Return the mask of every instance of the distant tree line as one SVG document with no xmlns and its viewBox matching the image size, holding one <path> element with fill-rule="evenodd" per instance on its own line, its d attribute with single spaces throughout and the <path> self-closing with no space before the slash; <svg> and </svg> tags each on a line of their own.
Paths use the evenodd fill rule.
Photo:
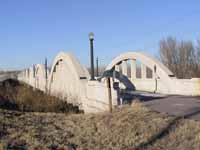
<svg viewBox="0 0 200 150">
<path fill-rule="evenodd" d="M 98 69 L 98 76 L 102 76 L 104 71 L 105 71 L 106 67 L 107 66 L 101 65 L 103 66 L 99 66 Z M 95 65 L 94 70 L 94 75 L 97 76 L 97 69 Z M 89 66 L 88 68 L 87 68 L 90 74 L 91 74 L 91 70 Z"/>
<path fill-rule="evenodd" d="M 159 44 L 160 46 L 159 53 L 159 57 L 162 63 L 163 63 L 173 72 L 176 77 L 181 78 L 191 78 L 200 77 L 200 41 L 197 41 L 197 44 L 195 44 L 191 41 L 177 41 L 176 38 L 170 37 L 167 38 L 162 40 L 161 40 Z"/>
</svg>

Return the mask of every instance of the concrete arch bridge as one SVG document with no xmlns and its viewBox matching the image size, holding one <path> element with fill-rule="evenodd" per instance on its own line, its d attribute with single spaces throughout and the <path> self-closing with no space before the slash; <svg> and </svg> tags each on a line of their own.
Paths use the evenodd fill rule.
<svg viewBox="0 0 200 150">
<path fill-rule="evenodd" d="M 78 106 L 86 112 L 95 112 L 106 111 L 110 109 L 114 106 L 119 104 L 119 93 L 118 89 L 133 88 L 136 90 L 159 93 L 168 94 L 191 95 L 200 95 L 200 79 L 177 79 L 170 70 L 157 60 L 151 57 L 144 53 L 138 52 L 130 52 L 122 54 L 111 61 L 112 62 L 108 65 L 104 74 L 99 80 L 90 81 L 90 76 L 87 68 L 80 64 L 80 63 L 73 55 L 68 53 L 60 52 L 55 58 L 52 66 L 49 71 L 45 66 L 40 64 L 31 66 L 31 67 L 24 70 L 18 75 L 18 80 L 26 83 L 36 88 L 55 96 L 61 97 L 63 99 Z M 116 88 L 115 86 L 118 81 L 120 87 Z M 109 76 L 112 80 L 107 80 Z M 146 74 L 150 71 L 149 75 Z"/>
<path fill-rule="evenodd" d="M 107 67 L 106 70 L 115 70 L 116 72 L 120 72 L 123 76 L 127 77 L 129 80 L 134 86 L 136 90 L 143 91 L 158 93 L 164 94 L 189 95 L 200 95 L 200 81 L 198 78 L 186 79 L 177 79 L 171 71 L 164 65 L 156 59 L 142 52 L 128 52 L 120 55 L 114 59 L 112 61 Z"/>
</svg>

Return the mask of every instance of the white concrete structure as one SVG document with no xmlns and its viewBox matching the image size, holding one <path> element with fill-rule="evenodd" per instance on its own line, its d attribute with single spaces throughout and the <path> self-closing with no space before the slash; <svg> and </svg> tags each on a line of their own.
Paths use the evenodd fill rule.
<svg viewBox="0 0 200 150">
<path fill-rule="evenodd" d="M 132 83 L 135 86 L 136 90 L 144 91 L 161 93 L 166 94 L 190 95 L 200 95 L 200 79 L 177 79 L 170 70 L 157 60 L 151 57 L 144 53 L 138 52 L 129 52 L 122 54 L 114 59 L 107 67 L 106 70 L 110 70 L 116 67 L 119 68 L 119 64 L 122 64 L 122 72 L 125 72 L 126 75 L 127 66 L 123 64 L 127 64 L 123 61 L 131 60 L 131 78 L 129 79 Z M 141 64 L 141 78 L 137 78 L 136 75 L 136 61 L 139 61 Z M 147 71 L 146 67 L 150 68 L 152 72 L 153 73 L 152 78 L 147 78 Z"/>
<path fill-rule="evenodd" d="M 51 70 L 49 78 L 49 85 L 48 87 L 50 94 L 61 97 L 65 99 L 66 98 L 69 100 L 74 100 L 69 102 L 72 103 L 76 105 L 80 105 L 83 103 L 80 101 L 86 97 L 86 85 L 89 78 L 89 74 L 86 68 L 81 65 L 76 59 L 73 55 L 62 52 L 58 54 L 54 60 Z"/>
<path fill-rule="evenodd" d="M 41 64 L 37 64 L 36 66 L 35 64 L 35 88 L 39 89 L 43 91 L 46 91 L 48 87 L 47 88 L 48 84 L 48 80 L 49 72 L 47 69 L 47 76 L 46 78 L 46 73 L 45 66 Z"/>
<path fill-rule="evenodd" d="M 61 52 L 56 57 L 51 68 L 51 71 L 47 73 L 49 79 L 46 79 L 45 69 L 44 65 L 37 64 L 21 72 L 18 77 L 19 80 L 24 82 L 35 88 L 39 89 L 52 95 L 60 97 L 68 102 L 78 106 L 86 112 L 93 112 L 108 111 L 111 105 L 113 107 L 117 105 L 119 101 L 119 91 L 114 90 L 111 79 L 111 85 L 109 88 L 107 77 L 113 77 L 113 69 L 117 72 L 118 79 L 113 80 L 120 82 L 121 88 L 132 89 L 143 91 L 154 92 L 166 94 L 193 95 L 200 95 L 200 78 L 188 79 L 177 79 L 170 70 L 157 60 L 151 57 L 144 53 L 136 52 L 131 52 L 125 53 L 115 58 L 107 67 L 105 73 L 108 72 L 107 76 L 102 77 L 100 81 L 89 81 L 90 76 L 88 70 L 83 66 L 79 62 L 73 55 L 67 53 Z M 138 61 L 141 66 L 141 78 L 136 78 Z M 152 74 L 151 78 L 147 78 L 147 67 L 151 70 Z M 128 73 L 132 74 L 128 78 Z M 129 67 L 131 70 L 128 72 Z"/>
<path fill-rule="evenodd" d="M 33 87 L 45 92 L 47 88 L 48 84 L 48 79 L 46 79 L 46 75 L 45 66 L 41 64 L 36 64 L 38 65 L 34 65 L 27 69 L 26 69 L 18 75 L 18 80 L 22 81 Z M 47 72 L 47 78 L 49 74 L 49 73 L 48 69 Z"/>
<path fill-rule="evenodd" d="M 29 72 L 27 76 L 26 74 L 26 77 L 25 82 L 35 88 L 36 86 L 35 73 L 35 66 L 34 65 L 32 66 L 28 69 L 25 70 Z"/>
<path fill-rule="evenodd" d="M 86 99 L 84 99 L 83 103 L 84 109 L 85 111 L 90 113 L 99 112 L 108 111 L 109 109 L 109 89 L 106 80 L 102 81 L 104 82 L 94 81 L 88 81 L 86 91 Z M 116 106 L 117 104 L 117 91 L 114 90 L 112 86 L 111 87 L 111 102 L 112 107 Z"/>
<path fill-rule="evenodd" d="M 48 80 L 46 80 L 45 75 L 45 69 L 44 65 L 38 64 L 31 67 L 22 71 L 18 78 L 20 80 L 28 84 L 33 87 L 45 92 L 46 90 L 46 84 L 47 86 L 48 94 L 59 97 L 73 104 L 78 106 L 86 112 L 90 112 L 109 111 L 109 105 L 108 88 L 106 82 L 93 81 L 89 81 L 90 76 L 88 70 L 83 66 L 79 62 L 72 54 L 61 52 L 55 57 L 50 73 L 48 73 Z M 117 97 L 116 96 L 116 91 L 112 90 L 113 105 L 116 104 Z"/>
</svg>

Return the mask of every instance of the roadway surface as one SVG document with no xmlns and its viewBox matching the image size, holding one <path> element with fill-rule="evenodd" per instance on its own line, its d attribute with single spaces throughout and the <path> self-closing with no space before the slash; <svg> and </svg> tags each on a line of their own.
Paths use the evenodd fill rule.
<svg viewBox="0 0 200 150">
<path fill-rule="evenodd" d="M 132 95 L 132 99 L 134 97 L 140 99 L 144 104 L 146 106 L 152 109 L 153 110 L 160 112 L 164 112 L 170 115 L 181 116 L 182 116 L 185 118 L 190 118 L 196 120 L 200 120 L 200 97 L 185 96 L 171 95 L 165 95 L 149 93 L 143 92 L 134 91 L 130 92 L 129 91 L 129 96 Z"/>
</svg>

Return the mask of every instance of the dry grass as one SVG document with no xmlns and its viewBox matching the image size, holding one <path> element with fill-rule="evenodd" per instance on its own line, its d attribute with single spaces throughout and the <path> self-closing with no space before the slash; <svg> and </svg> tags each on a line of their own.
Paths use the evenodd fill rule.
<svg viewBox="0 0 200 150">
<path fill-rule="evenodd" d="M 171 150 L 176 149 L 181 150 L 196 149 L 196 150 L 200 149 L 200 122 L 167 116 L 167 115 L 151 111 L 140 104 L 137 103 L 130 106 L 126 106 L 116 109 L 113 113 L 87 114 L 86 115 L 80 114 L 69 115 L 52 113 L 26 113 L 2 110 L 0 110 L 0 139 L 1 147 L 5 149 L 27 149 L 31 150 L 33 149 L 44 150 L 48 149 L 55 150 L 69 150 L 78 149 L 82 150 L 88 149 L 88 150 L 117 149 L 115 150 L 124 149 L 150 149 L 154 150 L 159 149 L 167 149 Z"/>
<path fill-rule="evenodd" d="M 79 113 L 78 107 L 72 105 L 63 100 L 57 98 L 53 96 L 47 95 L 42 92 L 37 90 L 33 90 L 31 87 L 23 86 L 21 87 L 19 87 L 18 90 L 15 101 L 17 105 L 18 105 L 20 110 L 25 111 L 45 112 L 75 112 Z"/>
<path fill-rule="evenodd" d="M 4 81 L 8 83 L 4 86 L 0 86 L 0 108 L 5 108 L 13 110 L 25 111 L 44 112 L 57 112 L 74 113 L 78 113 L 80 112 L 77 106 L 74 106 L 66 101 L 59 99 L 56 97 L 45 94 L 45 93 L 38 90 L 33 90 L 33 88 L 27 85 L 22 84 L 17 82 L 18 81 Z"/>
<path fill-rule="evenodd" d="M 184 120 L 182 119 L 177 122 L 166 136 L 166 137 L 158 139 L 153 145 L 148 146 L 148 149 L 157 150 L 169 149 L 186 150 L 200 150 L 200 122 L 195 121 L 191 120 Z"/>
<path fill-rule="evenodd" d="M 169 116 L 165 114 L 152 111 L 145 107 L 138 101 L 136 101 L 131 105 L 124 106 L 116 109 L 111 113 L 87 114 L 79 114 L 53 113 L 56 112 L 76 112 L 73 106 L 57 98 L 46 95 L 39 91 L 33 91 L 32 88 L 19 84 L 13 85 L 9 86 L 0 87 L 0 103 L 3 108 L 15 109 L 19 111 L 0 109 L 0 149 L 11 150 L 73 150 L 77 149 L 82 150 L 100 150 L 104 149 L 115 150 L 125 149 L 136 150 L 144 149 L 157 150 L 175 150 L 200 150 L 200 122 Z M 39 112 L 28 112 L 26 111 L 41 111 Z"/>
</svg>

